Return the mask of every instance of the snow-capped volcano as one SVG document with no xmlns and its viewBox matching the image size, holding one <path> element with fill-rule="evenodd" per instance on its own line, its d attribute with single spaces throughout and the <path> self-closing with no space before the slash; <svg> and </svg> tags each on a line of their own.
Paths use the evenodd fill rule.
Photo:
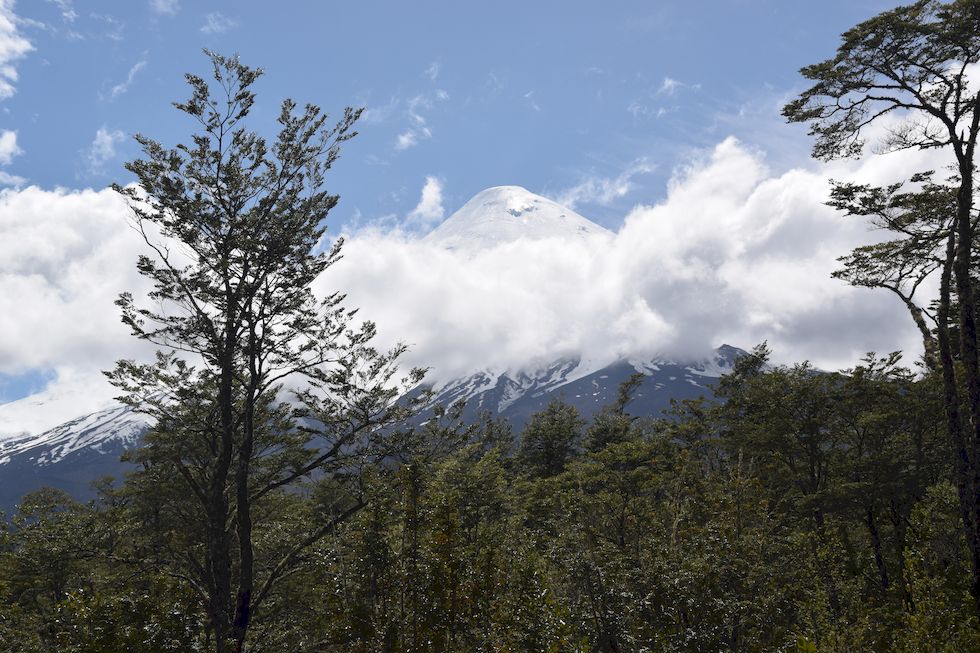
<svg viewBox="0 0 980 653">
<path fill-rule="evenodd" d="M 536 240 L 552 238 L 560 239 L 586 240 L 596 237 L 606 238 L 612 236 L 611 232 L 569 209 L 518 186 L 497 186 L 480 192 L 425 237 L 425 241 L 455 250 L 480 250 L 523 239 Z"/>
<path fill-rule="evenodd" d="M 711 394 L 711 383 L 730 370 L 735 359 L 745 352 L 726 346 L 695 360 L 678 360 L 664 356 L 612 360 L 573 350 L 554 360 L 548 355 L 505 368 L 493 367 L 492 356 L 480 363 L 491 367 L 464 370 L 459 377 L 438 380 L 430 389 L 437 404 L 446 405 L 462 399 L 466 402 L 464 420 L 477 420 L 484 411 L 509 422 L 518 434 L 532 414 L 544 408 L 553 397 L 563 397 L 587 419 L 616 399 L 619 385 L 637 371 L 645 375 L 630 407 L 632 414 L 656 416 L 673 400 Z M 72 393 L 49 391 L 0 406 L 0 510 L 9 509 L 27 492 L 45 485 L 61 488 L 80 498 L 91 497 L 90 482 L 109 473 L 117 478 L 132 468 L 120 461 L 120 453 L 137 444 L 151 424 L 145 416 L 93 394 L 77 382 Z M 611 243 L 612 233 L 571 210 L 518 186 L 502 186 L 486 189 L 475 196 L 424 239 L 433 246 L 454 251 L 493 272 L 495 265 L 505 265 L 506 257 L 498 261 L 491 255 L 477 262 L 481 252 L 513 243 L 547 240 L 549 246 L 568 247 L 571 255 L 586 257 Z M 426 420 L 432 412 L 423 412 L 416 420 Z"/>
</svg>

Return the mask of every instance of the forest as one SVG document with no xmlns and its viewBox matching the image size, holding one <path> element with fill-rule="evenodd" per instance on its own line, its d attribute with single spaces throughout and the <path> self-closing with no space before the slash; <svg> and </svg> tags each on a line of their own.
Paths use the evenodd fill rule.
<svg viewBox="0 0 980 653">
<path fill-rule="evenodd" d="M 840 254 L 839 281 L 895 297 L 921 335 L 921 352 L 870 353 L 841 372 L 775 363 L 765 342 L 741 358 L 705 398 L 675 402 L 663 416 L 631 413 L 638 376 L 621 385 L 618 398 L 588 421 L 558 396 L 519 432 L 487 412 L 474 424 L 461 419 L 463 405 L 429 406 L 426 393 L 404 394 L 424 381 L 426 370 L 399 367 L 406 347 L 376 348 L 376 327 L 347 305 L 343 287 L 317 297 L 311 286 L 342 254 L 343 240 L 326 238 L 326 217 L 340 199 L 326 190 L 328 173 L 362 113 L 349 107 L 335 124 L 316 106 L 282 102 L 276 138 L 269 140 L 246 127 L 260 70 L 209 51 L 209 78 L 187 74 L 190 97 L 174 107 L 200 127 L 187 143 L 170 147 L 138 134 L 143 157 L 125 165 L 138 183 L 115 187 L 130 207 L 133 227 L 147 245 L 137 267 L 153 288 L 146 298 L 123 293 L 116 304 L 132 334 L 159 349 L 152 361 L 121 360 L 107 374 L 123 401 L 154 418 L 155 425 L 127 458 L 135 471 L 123 479 L 100 479 L 97 500 L 82 503 L 50 487 L 29 493 L 0 523 L 0 650 L 15 652 L 311 651 L 696 652 L 980 651 L 980 353 L 977 336 L 980 243 L 974 154 L 980 130 L 980 95 L 974 78 L 980 63 L 980 0 L 921 1 L 884 12 L 844 33 L 835 56 L 800 71 L 809 86 L 782 109 L 786 121 L 808 126 L 815 159 L 885 155 L 896 150 L 938 150 L 950 163 L 881 185 L 829 182 L 828 202 L 847 220 L 865 220 L 877 228 L 869 244 Z"/>
</svg>

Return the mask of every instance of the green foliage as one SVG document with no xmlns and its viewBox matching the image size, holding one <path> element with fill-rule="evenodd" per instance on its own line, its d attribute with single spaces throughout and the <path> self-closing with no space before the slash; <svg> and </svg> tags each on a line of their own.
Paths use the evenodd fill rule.
<svg viewBox="0 0 980 653">
<path fill-rule="evenodd" d="M 822 374 L 807 364 L 770 368 L 768 347 L 760 345 L 717 384 L 717 399 L 680 402 L 659 422 L 627 413 L 637 376 L 589 423 L 559 398 L 531 418 L 515 450 L 510 428 L 486 415 L 474 425 L 462 424 L 463 405 L 437 409 L 425 425 L 406 433 L 384 428 L 406 412 L 391 402 L 398 349 L 385 353 L 371 348 L 372 324 L 353 329 L 339 294 L 315 302 L 309 284 L 339 256 L 339 245 L 319 255 L 323 217 L 337 202 L 321 185 L 358 115 L 350 109 L 332 129 L 317 108 L 282 104 L 280 137 L 271 144 L 244 128 L 258 71 L 212 54 L 217 100 L 205 80 L 190 74 L 191 99 L 176 106 L 204 129 L 172 150 L 140 135 L 146 159 L 129 164 L 142 189 L 118 189 L 131 201 L 136 223 L 153 252 L 138 267 L 155 285 L 147 309 L 125 294 L 119 303 L 134 334 L 166 348 L 151 365 L 122 360 L 111 378 L 159 422 L 132 460 L 140 468 L 119 491 L 103 483 L 99 500 L 85 506 L 52 489 L 30 494 L 0 529 L 0 650 L 20 652 L 206 651 L 389 652 L 733 652 L 980 651 L 977 461 L 980 421 L 976 337 L 973 151 L 980 130 L 975 89 L 966 85 L 963 65 L 980 61 L 980 2 L 922 0 L 881 14 L 845 33 L 836 57 L 802 70 L 815 84 L 783 110 L 790 121 L 809 122 L 820 158 L 858 154 L 867 125 L 896 110 L 907 119 L 884 144 L 891 147 L 953 147 L 959 167 L 947 186 L 926 173 L 886 187 L 838 184 L 830 204 L 891 231 L 896 238 L 853 251 L 837 275 L 854 285 L 889 289 L 904 300 L 924 339 L 926 370 L 921 377 L 899 366 L 899 355 L 869 355 L 853 370 Z M 280 403 L 280 380 L 302 374 L 309 386 L 298 412 Z M 940 299 L 933 308 L 916 305 L 914 291 L 933 271 L 940 274 Z"/>
<path fill-rule="evenodd" d="M 814 157 L 825 159 L 859 155 L 864 145 L 862 137 L 868 126 L 881 116 L 893 112 L 906 118 L 904 125 L 887 130 L 884 145 L 891 148 L 946 147 L 963 125 L 969 126 L 975 106 L 975 96 L 967 89 L 964 67 L 980 60 L 980 7 L 975 0 L 957 0 L 950 2 L 921 0 L 882 13 L 846 31 L 834 58 L 802 68 L 801 74 L 815 83 L 782 110 L 789 121 L 811 123 L 811 135 L 815 136 Z M 941 117 L 937 124 L 928 119 L 926 113 Z"/>
<path fill-rule="evenodd" d="M 618 403 L 604 409 L 587 427 L 569 407 L 557 401 L 532 419 L 526 434 L 559 445 L 510 448 L 508 431 L 491 418 L 463 425 L 457 409 L 446 410 L 415 434 L 432 444 L 404 452 L 399 464 L 370 467 L 358 476 L 361 509 L 345 521 L 330 522 L 352 500 L 350 485 L 337 477 L 292 493 L 272 492 L 256 505 L 254 543 L 257 560 L 275 562 L 311 523 L 333 523 L 267 597 L 249 651 L 614 652 L 694 652 L 974 650 L 980 642 L 970 594 L 970 562 L 945 458 L 942 410 L 934 377 L 917 378 L 897 365 L 896 356 L 871 356 L 843 374 L 817 373 L 806 365 L 769 368 L 764 346 L 742 360 L 718 383 L 722 400 L 686 402 L 657 424 L 630 418 Z M 99 503 L 84 507 L 53 491 L 28 497 L 0 541 L 0 635 L 24 651 L 207 650 L 214 646 L 198 598 L 171 562 L 178 551 L 198 552 L 203 522 L 187 510 L 180 480 L 147 461 L 123 491 L 105 490 Z M 577 438 L 606 429 L 611 418 L 624 418 L 616 437 L 578 449 Z M 542 451 L 556 451 L 562 465 L 548 468 Z"/>
<path fill-rule="evenodd" d="M 521 442 L 517 455 L 518 463 L 532 476 L 549 477 L 560 473 L 579 447 L 582 437 L 583 421 L 574 407 L 559 398 L 554 398 L 543 411 L 532 416 L 521 436 Z"/>
<path fill-rule="evenodd" d="M 965 536 L 970 555 L 975 615 L 980 618 L 980 402 L 980 338 L 976 267 L 980 244 L 976 206 L 976 148 L 980 135 L 980 91 L 968 73 L 980 60 L 980 3 L 976 0 L 922 0 L 881 13 L 845 32 L 835 57 L 800 70 L 814 84 L 785 106 L 782 113 L 791 122 L 807 122 L 814 139 L 813 156 L 824 159 L 862 154 L 865 135 L 888 117 L 878 151 L 941 149 L 952 164 L 947 183 L 934 183 L 931 170 L 880 187 L 860 184 L 834 184 L 830 204 L 849 215 L 858 216 L 887 231 L 890 239 L 858 248 L 842 259 L 843 267 L 835 275 L 857 286 L 887 289 L 903 302 L 922 337 L 926 367 L 941 379 L 949 454 L 953 464 L 950 476 L 956 486 Z M 918 288 L 929 277 L 938 281 L 938 297 L 927 306 L 914 296 Z"/>
<path fill-rule="evenodd" d="M 361 479 L 410 445 L 393 425 L 411 413 L 414 404 L 394 400 L 422 379 L 422 369 L 398 377 L 397 361 L 405 346 L 382 352 L 371 346 L 376 327 L 344 306 L 342 292 L 317 298 L 312 285 L 340 256 L 342 238 L 324 247 L 327 215 L 339 199 L 325 189 L 326 175 L 339 156 L 341 145 L 352 137 L 360 110 L 348 108 L 333 127 L 319 107 L 284 100 L 278 113 L 279 135 L 270 142 L 246 126 L 255 100 L 253 85 L 262 73 L 234 59 L 206 51 L 212 65 L 210 81 L 189 73 L 190 99 L 174 105 L 200 127 L 187 142 L 171 147 L 137 134 L 143 157 L 125 165 L 138 181 L 134 186 L 115 188 L 130 205 L 133 225 L 147 246 L 136 267 L 153 287 L 145 301 L 124 293 L 117 303 L 133 335 L 160 347 L 154 363 L 120 360 L 108 378 L 124 393 L 121 399 L 155 419 L 154 429 L 133 459 L 140 467 L 124 489 L 134 515 L 153 526 L 148 533 L 128 533 L 145 551 L 133 559 L 148 562 L 152 572 L 167 575 L 196 598 L 197 614 L 208 623 L 217 653 L 257 646 L 272 635 L 250 635 L 250 628 L 276 623 L 276 637 L 292 628 L 278 585 L 305 565 L 310 548 L 365 505 Z M 292 380 L 297 404 L 285 403 L 285 381 Z M 142 574 L 144 564 L 128 562 Z"/>
</svg>

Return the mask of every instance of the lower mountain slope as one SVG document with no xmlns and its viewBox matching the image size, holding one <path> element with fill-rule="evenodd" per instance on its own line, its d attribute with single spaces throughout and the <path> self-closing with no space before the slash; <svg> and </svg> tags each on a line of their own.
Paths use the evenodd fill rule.
<svg viewBox="0 0 980 653">
<path fill-rule="evenodd" d="M 658 416 L 675 400 L 691 399 L 712 394 L 711 385 L 723 374 L 730 371 L 736 359 L 746 352 L 724 344 L 705 359 L 686 362 L 657 357 L 643 360 L 621 360 L 602 367 L 573 356 L 533 369 L 512 370 L 499 373 L 486 371 L 415 390 L 409 396 L 429 390 L 433 395 L 415 423 L 423 422 L 436 404 L 447 406 L 461 400 L 465 401 L 463 422 L 474 423 L 485 412 L 509 422 L 518 435 L 533 414 L 544 409 L 554 397 L 559 397 L 576 408 L 587 421 L 603 407 L 615 403 L 620 385 L 637 372 L 644 375 L 628 407 L 629 414 L 640 416 Z M 121 477 L 129 467 L 120 460 L 121 453 L 137 444 L 150 425 L 147 417 L 126 406 L 117 405 L 70 421 L 37 435 L 23 435 L 0 440 L 0 509 L 11 509 L 26 492 L 45 486 L 60 488 L 80 499 L 92 497 L 92 483 L 107 475 Z"/>
<path fill-rule="evenodd" d="M 117 405 L 71 420 L 37 435 L 26 435 L 0 440 L 0 510 L 14 505 L 23 494 L 43 486 L 57 487 L 79 498 L 91 496 L 93 482 L 107 475 L 118 477 L 129 467 L 119 459 L 125 450 L 136 445 L 149 427 L 148 418 L 127 406 Z"/>
<path fill-rule="evenodd" d="M 429 405 L 447 405 L 465 399 L 464 421 L 473 422 L 484 412 L 505 419 L 518 434 L 533 414 L 545 408 L 554 397 L 561 397 L 565 402 L 574 406 L 585 419 L 589 419 L 603 407 L 616 402 L 619 386 L 637 372 L 644 375 L 628 407 L 629 414 L 641 416 L 658 416 L 670 406 L 672 400 L 691 399 L 712 394 L 711 386 L 721 375 L 730 371 L 736 359 L 747 352 L 725 344 L 704 359 L 687 362 L 658 357 L 644 360 L 621 360 L 598 368 L 578 358 L 563 359 L 535 371 L 521 370 L 499 373 L 483 372 L 430 387 L 433 397 Z"/>
</svg>

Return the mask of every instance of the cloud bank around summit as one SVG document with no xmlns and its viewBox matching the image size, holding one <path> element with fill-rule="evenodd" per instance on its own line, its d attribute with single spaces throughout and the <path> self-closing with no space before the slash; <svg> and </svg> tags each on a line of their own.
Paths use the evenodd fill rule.
<svg viewBox="0 0 980 653">
<path fill-rule="evenodd" d="M 900 304 L 885 293 L 853 288 L 830 278 L 838 257 L 878 236 L 859 220 L 843 218 L 825 205 L 828 177 L 884 183 L 937 163 L 906 153 L 771 174 L 760 154 L 729 138 L 675 173 L 663 202 L 634 207 L 617 234 L 599 243 L 550 239 L 512 241 L 476 251 L 452 251 L 401 231 L 366 230 L 349 235 L 342 260 L 317 280 L 318 291 L 346 291 L 349 304 L 379 325 L 380 346 L 403 341 L 412 347 L 405 363 L 431 367 L 434 381 L 485 368 L 505 369 L 579 353 L 595 360 L 660 355 L 672 357 L 698 356 L 725 342 L 746 348 L 767 339 L 781 362 L 808 359 L 827 369 L 853 365 L 865 352 L 904 349 L 917 358 L 920 347 L 913 327 Z M 0 191 L 0 374 L 11 376 L 38 370 L 54 371 L 53 382 L 31 402 L 48 401 L 47 411 L 20 411 L 52 426 L 108 401 L 114 393 L 98 372 L 124 357 L 149 358 L 150 350 L 126 333 L 113 302 L 123 290 L 142 298 L 148 289 L 134 268 L 144 244 L 128 224 L 127 208 L 112 191 L 46 190 L 30 187 Z M 0 432 L 41 428 L 44 423 L 16 424 L 11 403 L 0 409 Z"/>
<path fill-rule="evenodd" d="M 483 368 L 503 369 L 577 353 L 599 360 L 660 355 L 671 357 L 700 356 L 724 342 L 747 348 L 766 339 L 780 361 L 810 360 L 827 370 L 850 366 L 868 351 L 906 350 L 914 361 L 921 346 L 902 306 L 885 293 L 853 288 L 831 278 L 838 258 L 857 246 L 881 237 L 860 220 L 843 217 L 825 205 L 829 177 L 884 183 L 923 168 L 922 153 L 898 153 L 857 162 L 815 165 L 813 170 L 794 169 L 775 177 L 766 167 L 763 155 L 730 138 L 674 174 L 664 201 L 635 207 L 611 243 L 597 245 L 548 239 L 506 243 L 477 251 L 452 251 L 400 234 L 368 230 L 348 238 L 344 260 L 322 278 L 323 287 L 346 288 L 350 302 L 378 324 L 383 341 L 404 341 L 412 347 L 411 362 L 432 367 L 435 379 Z"/>
</svg>

